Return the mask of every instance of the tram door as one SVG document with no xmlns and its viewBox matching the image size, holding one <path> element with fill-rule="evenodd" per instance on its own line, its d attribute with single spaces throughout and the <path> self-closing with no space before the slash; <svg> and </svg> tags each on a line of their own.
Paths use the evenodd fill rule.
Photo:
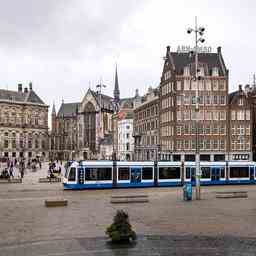
<svg viewBox="0 0 256 256">
<path fill-rule="evenodd" d="M 136 168 L 131 168 L 131 181 L 130 179 L 131 184 L 136 184 L 141 182 L 141 168 L 138 168 L 134 167 Z"/>
<path fill-rule="evenodd" d="M 220 168 L 213 167 L 212 170 L 212 176 L 211 177 L 212 181 L 219 181 L 220 179 L 220 174 L 221 176 L 220 169 Z"/>
<path fill-rule="evenodd" d="M 191 182 L 194 182 L 196 180 L 195 178 L 196 174 L 195 176 L 196 172 L 196 168 L 192 167 L 191 170 Z"/>
</svg>

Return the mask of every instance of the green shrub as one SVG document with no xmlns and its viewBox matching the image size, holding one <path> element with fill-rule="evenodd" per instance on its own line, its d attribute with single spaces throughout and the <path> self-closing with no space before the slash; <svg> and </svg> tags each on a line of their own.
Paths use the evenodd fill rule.
<svg viewBox="0 0 256 256">
<path fill-rule="evenodd" d="M 111 238 L 112 242 L 122 242 L 126 241 L 128 242 L 131 240 L 136 240 L 136 234 L 132 229 L 130 222 L 129 224 L 129 219 L 128 215 L 125 211 L 121 210 L 117 210 L 116 214 L 113 219 L 113 223 L 106 229 L 106 234 Z"/>
</svg>

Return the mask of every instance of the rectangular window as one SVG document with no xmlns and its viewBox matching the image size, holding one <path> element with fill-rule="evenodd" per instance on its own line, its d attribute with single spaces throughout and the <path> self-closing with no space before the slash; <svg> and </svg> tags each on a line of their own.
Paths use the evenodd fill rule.
<svg viewBox="0 0 256 256">
<path fill-rule="evenodd" d="M 190 76 L 190 69 L 187 65 L 187 67 L 184 67 L 183 74 L 185 76 Z"/>
<path fill-rule="evenodd" d="M 182 115 L 181 111 L 177 111 L 177 120 L 182 120 Z"/>
<path fill-rule="evenodd" d="M 199 91 L 204 91 L 204 82 L 201 80 L 198 81 L 198 85 L 199 89 L 198 87 Z"/>
<path fill-rule="evenodd" d="M 183 115 L 184 113 L 184 120 L 190 120 L 190 110 L 184 110 Z"/>
<path fill-rule="evenodd" d="M 225 80 L 219 80 L 219 90 L 225 91 Z"/>
<path fill-rule="evenodd" d="M 9 144 L 9 141 L 8 140 L 4 140 L 4 148 L 8 148 Z"/>
<path fill-rule="evenodd" d="M 204 146 L 205 150 L 210 150 L 210 140 L 207 140 L 207 138 L 204 142 Z"/>
<path fill-rule="evenodd" d="M 191 90 L 197 90 L 197 85 L 196 81 L 193 81 L 192 79 L 191 84 Z"/>
<path fill-rule="evenodd" d="M 211 103 L 211 96 L 207 95 L 206 97 L 205 95 L 205 103 L 206 105 L 210 105 Z"/>
<path fill-rule="evenodd" d="M 206 89 L 206 91 L 211 91 L 211 81 L 210 80 L 206 80 L 206 85 L 205 83 Z"/>
<path fill-rule="evenodd" d="M 177 90 L 180 91 L 181 89 L 181 81 L 177 81 L 176 87 L 177 85 Z"/>
<path fill-rule="evenodd" d="M 244 120 L 244 111 L 243 110 L 239 110 L 238 112 L 237 110 L 237 120 Z"/>
<path fill-rule="evenodd" d="M 216 80 L 212 80 L 212 85 L 213 91 L 217 91 L 218 89 L 218 81 Z"/>
<path fill-rule="evenodd" d="M 186 95 L 184 97 L 184 105 L 190 105 L 190 96 Z"/>
<path fill-rule="evenodd" d="M 191 149 L 194 150 L 196 149 L 196 140 L 192 140 L 191 143 Z"/>
<path fill-rule="evenodd" d="M 246 110 L 246 120 L 248 120 L 249 122 L 250 118 L 250 110 Z"/>
<path fill-rule="evenodd" d="M 76 181 L 76 168 L 72 168 L 74 167 L 70 168 L 69 176 L 68 177 L 68 181 Z"/>
<path fill-rule="evenodd" d="M 220 120 L 226 120 L 226 112 L 224 111 L 220 111 Z"/>
<path fill-rule="evenodd" d="M 104 180 L 111 180 L 112 178 L 112 168 L 108 167 L 104 168 L 86 168 L 85 175 L 85 180 L 89 181 Z"/>
<path fill-rule="evenodd" d="M 230 167 L 230 178 L 249 178 L 249 167 Z"/>
<path fill-rule="evenodd" d="M 214 120 L 218 120 L 219 118 L 219 112 L 217 111 L 213 111 L 212 114 L 213 115 L 212 118 Z"/>
<path fill-rule="evenodd" d="M 225 132 L 226 128 L 225 130 L 225 125 L 221 125 L 219 128 L 219 132 L 221 135 L 225 135 L 226 131 Z"/>
<path fill-rule="evenodd" d="M 226 101 L 225 103 L 225 96 L 221 95 L 220 98 L 220 103 L 218 104 L 222 105 L 225 105 Z"/>
<path fill-rule="evenodd" d="M 232 110 L 231 113 L 231 120 L 236 120 L 236 111 Z"/>
<path fill-rule="evenodd" d="M 130 178 L 130 171 L 129 167 L 119 167 L 118 170 L 118 180 L 129 180 Z"/>
<path fill-rule="evenodd" d="M 211 133 L 210 125 L 206 125 L 204 129 L 205 135 L 210 135 Z"/>
<path fill-rule="evenodd" d="M 184 150 L 186 150 L 190 149 L 189 140 L 184 140 Z"/>
<path fill-rule="evenodd" d="M 218 135 L 219 134 L 219 130 L 218 125 L 213 125 L 212 128 L 212 134 L 214 135 Z"/>
<path fill-rule="evenodd" d="M 191 100 L 191 104 L 194 105 L 196 104 L 196 96 L 192 96 Z"/>
<path fill-rule="evenodd" d="M 212 112 L 208 110 L 206 110 L 205 113 L 205 120 L 212 120 Z"/>
<path fill-rule="evenodd" d="M 159 167 L 159 179 L 180 179 L 180 167 Z"/>
<path fill-rule="evenodd" d="M 152 167 L 143 167 L 142 170 L 142 179 L 145 180 L 152 180 L 153 178 L 153 171 Z"/>
<path fill-rule="evenodd" d="M 213 97 L 213 103 L 214 105 L 218 105 L 218 97 L 219 96 L 215 95 Z"/>
<path fill-rule="evenodd" d="M 189 90 L 190 90 L 190 80 L 184 79 L 184 91 Z"/>
<path fill-rule="evenodd" d="M 177 105 L 182 105 L 182 97 L 183 96 L 179 95 L 177 97 Z"/>
<path fill-rule="evenodd" d="M 220 150 L 225 150 L 225 141 L 224 140 L 220 140 Z"/>
<path fill-rule="evenodd" d="M 191 113 L 191 120 L 196 120 L 197 116 L 197 112 L 194 110 L 192 110 Z"/>
</svg>

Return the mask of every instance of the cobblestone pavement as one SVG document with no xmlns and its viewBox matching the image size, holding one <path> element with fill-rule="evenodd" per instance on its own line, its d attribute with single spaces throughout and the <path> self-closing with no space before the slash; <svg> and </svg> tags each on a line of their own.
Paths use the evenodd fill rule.
<svg viewBox="0 0 256 256">
<path fill-rule="evenodd" d="M 85 252 L 89 255 L 197 255 L 204 252 L 204 255 L 223 255 L 250 255 L 256 255 L 256 246 L 254 240 L 256 233 L 255 217 L 256 213 L 256 186 L 226 186 L 202 187 L 202 201 L 183 202 L 181 188 L 118 189 L 112 190 L 63 191 L 61 183 L 43 184 L 38 183 L 38 177 L 45 177 L 47 173 L 45 165 L 41 171 L 27 173 L 22 184 L 0 184 L 0 255 L 82 255 L 78 253 Z M 103 238 L 106 227 L 111 223 L 114 214 L 117 209 L 125 209 L 129 214 L 131 223 L 139 236 L 139 242 L 132 248 L 122 250 L 123 254 L 117 254 L 121 251 L 116 248 L 109 248 Z M 149 195 L 149 203 L 137 204 L 126 204 L 118 205 L 109 203 L 111 195 L 136 194 L 145 194 Z M 248 191 L 248 199 L 216 199 L 214 191 L 239 190 Z M 44 200 L 51 198 L 68 198 L 68 207 L 47 208 L 44 205 Z M 95 250 L 89 248 L 94 242 L 98 244 Z M 154 251 L 150 244 L 154 245 Z M 187 242 L 183 242 L 184 237 Z"/>
</svg>

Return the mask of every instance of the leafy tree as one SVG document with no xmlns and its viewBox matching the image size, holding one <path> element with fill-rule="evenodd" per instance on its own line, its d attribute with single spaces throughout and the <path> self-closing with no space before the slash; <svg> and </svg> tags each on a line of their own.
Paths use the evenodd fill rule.
<svg viewBox="0 0 256 256">
<path fill-rule="evenodd" d="M 125 241 L 129 242 L 131 240 L 136 240 L 136 235 L 135 231 L 132 230 L 132 227 L 130 223 L 129 224 L 129 219 L 128 215 L 125 211 L 121 210 L 117 210 L 116 214 L 113 219 L 113 223 L 106 229 L 106 234 L 111 238 L 112 242 L 116 242 L 116 243 Z"/>
</svg>

